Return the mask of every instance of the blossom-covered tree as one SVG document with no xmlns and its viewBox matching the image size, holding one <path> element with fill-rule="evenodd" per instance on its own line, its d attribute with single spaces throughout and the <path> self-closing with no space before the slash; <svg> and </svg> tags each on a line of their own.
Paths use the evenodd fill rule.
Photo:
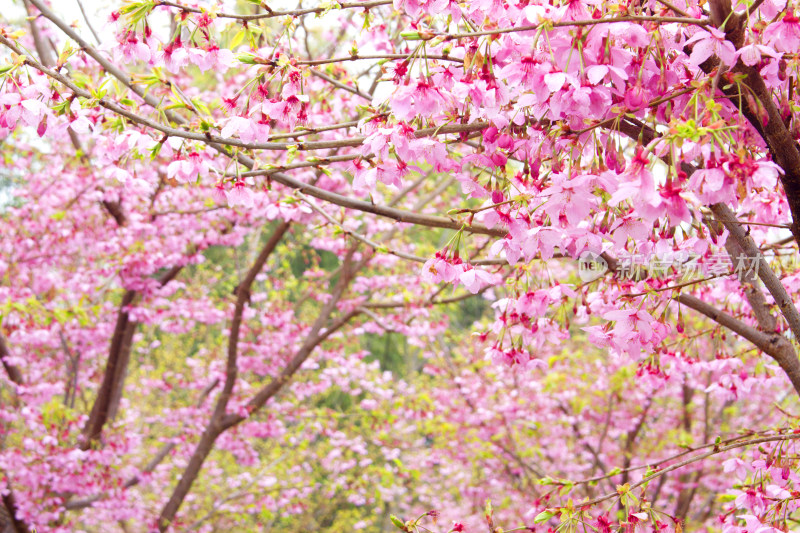
<svg viewBox="0 0 800 533">
<path fill-rule="evenodd" d="M 282 5 L 255 1 L 126 0 L 99 15 L 79 1 L 75 15 L 47 0 L 22 0 L 0 20 L 0 142 L 0 319 L 0 523 L 11 531 L 387 531 L 725 531 L 788 531 L 800 518 L 798 309 L 800 220 L 800 28 L 794 0 L 464 0 L 374 0 Z"/>
</svg>

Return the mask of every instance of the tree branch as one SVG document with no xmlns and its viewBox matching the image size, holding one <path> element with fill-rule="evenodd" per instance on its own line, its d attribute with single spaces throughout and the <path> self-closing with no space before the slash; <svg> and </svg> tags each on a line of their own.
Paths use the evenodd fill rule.
<svg viewBox="0 0 800 533">
<path fill-rule="evenodd" d="M 796 391 L 800 394 L 800 363 L 792 345 L 786 338 L 776 333 L 768 334 L 758 330 L 702 301 L 694 296 L 686 294 L 681 294 L 675 297 L 676 301 L 700 313 L 744 338 L 752 343 L 759 349 L 773 358 L 781 367 L 787 375 Z"/>
<path fill-rule="evenodd" d="M 129 352 L 136 322 L 131 321 L 127 309 L 133 302 L 137 295 L 136 291 L 128 290 L 124 294 L 118 310 L 115 328 L 112 335 L 111 344 L 102 382 L 88 419 L 82 432 L 82 440 L 79 445 L 81 449 L 86 450 L 90 448 L 94 442 L 98 441 L 102 433 L 102 429 L 108 418 L 111 399 L 115 382 L 119 375 L 119 368 L 126 362 L 125 351 Z"/>
<path fill-rule="evenodd" d="M 228 18 L 246 21 L 288 16 L 289 17 L 298 17 L 304 15 L 321 13 L 330 8 L 323 7 L 317 7 L 315 8 L 310 8 L 287 11 L 274 11 L 268 8 L 266 13 L 259 13 L 251 15 L 243 15 L 232 13 L 221 12 L 216 14 L 216 17 L 223 18 Z M 339 9 L 361 9 L 369 10 L 370 8 L 392 4 L 392 0 L 374 0 L 366 2 L 342 2 L 338 3 Z M 168 0 L 159 0 L 159 5 L 174 7 L 189 13 L 203 13 L 203 10 L 193 7 L 187 6 Z"/>
<path fill-rule="evenodd" d="M 788 434 L 786 435 L 780 435 L 755 438 L 748 440 L 733 443 L 726 446 L 715 446 L 712 450 L 684 460 L 664 468 L 650 475 L 635 483 L 631 484 L 629 490 L 632 490 L 644 485 L 657 478 L 688 465 L 718 454 L 732 450 L 770 442 L 779 442 L 796 440 L 800 438 L 800 434 Z M 615 491 L 586 502 L 580 502 L 581 507 L 590 507 L 607 500 L 620 496 L 619 492 Z"/>
<path fill-rule="evenodd" d="M 751 237 L 743 229 L 730 208 L 724 204 L 718 203 L 711 206 L 712 211 L 717 219 L 722 223 L 729 232 L 730 238 L 734 239 L 747 257 L 754 262 L 759 277 L 774 299 L 796 339 L 800 339 L 800 314 L 788 294 L 785 288 L 769 266 Z"/>
<path fill-rule="evenodd" d="M 152 459 L 142 468 L 140 472 L 133 476 L 125 482 L 123 486 L 127 489 L 139 484 L 142 479 L 141 474 L 152 472 L 171 452 L 176 446 L 175 440 L 171 440 L 163 445 Z M 68 510 L 79 510 L 90 506 L 94 503 L 104 498 L 104 493 L 78 500 L 73 500 L 65 503 L 64 508 Z M 219 384 L 219 380 L 217 377 L 202 390 L 195 404 L 199 409 L 208 396 Z"/>
<path fill-rule="evenodd" d="M 14 494 L 10 486 L 10 481 L 6 476 L 7 484 L 7 493 L 2 496 L 2 501 L 5 508 L 7 509 L 10 521 L 10 524 L 14 532 L 19 533 L 30 533 L 30 530 L 24 522 L 17 517 L 17 506 Z"/>
<path fill-rule="evenodd" d="M 319 199 L 345 207 L 417 225 L 457 230 L 463 230 L 468 233 L 483 234 L 503 238 L 508 232 L 501 228 L 488 228 L 479 224 L 468 225 L 450 217 L 426 215 L 378 205 L 368 202 L 351 198 L 319 188 L 296 179 L 283 173 L 278 172 L 270 174 L 271 180 Z M 200 134 L 191 134 L 172 128 L 167 128 L 131 113 L 114 103 L 101 99 L 98 104 L 114 112 L 133 120 L 140 120 L 148 126 L 163 132 L 173 132 L 177 136 L 203 141 L 220 152 L 230 157 L 235 157 L 241 164 L 251 169 L 255 167 L 255 162 L 250 158 L 241 154 L 233 156 L 213 136 L 209 138 Z M 464 133 L 485 129 L 490 123 L 475 123 L 473 124 L 458 124 L 418 130 L 414 135 L 421 137 L 437 134 Z M 25 58 L 27 63 L 69 87 L 74 93 L 87 98 L 92 95 L 78 87 L 66 77 L 29 58 Z M 322 141 L 314 144 L 314 149 L 347 146 L 351 146 L 357 141 L 359 145 L 364 138 L 343 140 L 344 144 L 337 142 Z M 23 52 L 5 37 L 0 36 L 0 42 L 18 53 Z M 182 117 L 177 117 L 176 121 L 183 123 Z M 131 83 L 125 76 L 121 81 Z M 286 148 L 297 145 L 285 144 Z M 285 143 L 272 143 L 283 146 Z M 153 98 L 149 95 L 145 95 L 149 99 Z M 30 0 L 36 3 L 40 0 Z"/>
<path fill-rule="evenodd" d="M 7 374 L 11 382 L 17 385 L 23 385 L 23 378 L 21 372 L 14 364 L 9 361 L 11 354 L 5 337 L 0 332 L 0 359 Z"/>
<path fill-rule="evenodd" d="M 217 399 L 212 416 L 179 481 L 159 516 L 158 525 L 160 531 L 167 531 L 177 512 L 197 477 L 207 456 L 211 451 L 218 436 L 226 429 L 222 422 L 235 385 L 238 372 L 237 362 L 238 356 L 238 345 L 244 310 L 250 299 L 252 285 L 256 277 L 262 270 L 267 260 L 290 227 L 290 222 L 281 222 L 277 227 L 235 292 L 237 297 L 230 331 L 224 384 L 221 392 Z"/>
</svg>

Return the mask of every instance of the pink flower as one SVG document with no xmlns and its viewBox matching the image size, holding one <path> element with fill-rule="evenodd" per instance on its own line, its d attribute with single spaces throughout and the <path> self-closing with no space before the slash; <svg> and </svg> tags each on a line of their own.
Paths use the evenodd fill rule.
<svg viewBox="0 0 800 533">
<path fill-rule="evenodd" d="M 151 48 L 137 37 L 135 32 L 131 31 L 126 31 L 125 36 L 120 39 L 121 44 L 120 49 L 124 58 L 128 61 L 134 61 L 138 60 L 147 63 L 149 62 L 153 54 Z"/>
<path fill-rule="evenodd" d="M 624 102 L 629 109 L 639 109 L 644 103 L 646 98 L 646 94 L 640 82 L 637 82 L 636 84 L 626 90 Z"/>
<path fill-rule="evenodd" d="M 473 294 L 477 293 L 484 287 L 493 283 L 494 281 L 494 276 L 488 272 L 481 269 L 477 269 L 470 266 L 467 266 L 466 270 L 459 276 L 459 279 L 464 286 Z"/>
<path fill-rule="evenodd" d="M 227 196 L 224 187 L 222 183 L 218 183 L 212 190 L 211 195 L 212 198 L 216 204 L 222 204 L 227 202 Z"/>
<path fill-rule="evenodd" d="M 764 39 L 768 42 L 773 45 L 776 50 L 783 52 L 795 52 L 800 46 L 800 20 L 793 14 L 793 9 L 789 8 L 784 16 L 781 20 L 771 24 L 764 30 Z"/>
<path fill-rule="evenodd" d="M 208 171 L 208 165 L 197 152 L 192 152 L 187 159 L 183 159 L 172 162 L 168 165 L 167 172 L 169 178 L 174 178 L 183 183 L 188 183 L 195 180 L 199 177 L 207 175 Z"/>
<path fill-rule="evenodd" d="M 719 202 L 728 202 L 735 196 L 734 183 L 721 167 L 713 168 L 701 169 L 694 172 L 689 182 L 690 189 L 694 191 L 702 202 L 706 204 L 711 204 Z"/>
<path fill-rule="evenodd" d="M 597 203 L 597 199 L 592 193 L 594 180 L 594 176 L 588 175 L 577 176 L 571 179 L 565 174 L 557 173 L 551 175 L 552 185 L 541 192 L 541 196 L 548 198 L 542 207 L 554 222 L 559 221 L 561 214 L 565 214 L 565 224 L 575 225 L 586 218 Z"/>
<path fill-rule="evenodd" d="M 692 37 L 686 41 L 685 45 L 694 44 L 690 58 L 690 63 L 695 66 L 698 66 L 714 54 L 725 64 L 730 65 L 736 64 L 737 52 L 732 42 L 726 40 L 724 32 L 709 26 L 709 31 L 701 30 Z"/>
<path fill-rule="evenodd" d="M 228 121 L 221 131 L 219 136 L 230 138 L 237 134 L 243 142 L 251 143 L 265 140 L 269 135 L 269 126 L 255 121 L 249 118 L 240 116 L 233 116 Z"/>
<path fill-rule="evenodd" d="M 617 205 L 626 200 L 630 200 L 632 204 L 638 206 L 644 222 L 648 225 L 663 214 L 664 209 L 660 197 L 656 195 L 655 181 L 652 174 L 648 169 L 649 161 L 643 148 L 639 148 L 631 163 L 624 174 L 620 176 L 621 184 L 609 200 L 609 205 Z"/>
<path fill-rule="evenodd" d="M 189 54 L 179 41 L 170 44 L 156 54 L 156 57 L 159 62 L 163 62 L 166 69 L 173 73 L 177 73 L 189 63 Z"/>
<path fill-rule="evenodd" d="M 762 496 L 757 493 L 755 489 L 748 489 L 744 491 L 738 491 L 739 495 L 735 499 L 735 504 L 737 508 L 750 510 L 757 514 L 762 514 L 767 507 L 767 503 Z"/>
<path fill-rule="evenodd" d="M 758 44 L 749 44 L 739 49 L 738 54 L 742 62 L 746 65 L 753 66 L 760 62 L 762 58 L 762 55 L 766 55 L 772 58 L 780 58 L 780 54 L 771 48 L 770 47 Z"/>
<path fill-rule="evenodd" d="M 471 268 L 462 261 L 456 252 L 455 257 L 448 257 L 448 249 L 446 248 L 436 253 L 434 257 L 428 260 L 423 266 L 422 273 L 423 279 L 429 282 L 436 283 L 442 281 L 450 283 L 454 283 L 458 281 L 467 268 Z"/>
<path fill-rule="evenodd" d="M 759 11 L 763 17 L 767 20 L 773 19 L 783 11 L 787 4 L 787 0 L 768 0 L 763 2 L 759 8 Z"/>
<path fill-rule="evenodd" d="M 254 204 L 254 199 L 252 191 L 241 181 L 237 181 L 231 189 L 232 190 L 227 191 L 227 199 L 229 207 L 233 207 L 240 206 L 248 208 L 252 208 Z"/>
<path fill-rule="evenodd" d="M 521 83 L 525 89 L 532 89 L 544 83 L 544 76 L 547 71 L 540 65 L 540 62 L 531 57 L 524 57 L 519 61 L 510 62 L 499 71 L 498 76 L 505 81 L 509 85 Z"/>
<path fill-rule="evenodd" d="M 619 90 L 623 90 L 625 86 L 624 82 L 628 79 L 628 75 L 623 69 L 610 65 L 592 65 L 586 69 L 586 75 L 589 82 L 593 85 L 597 85 L 606 78 L 610 78 L 614 85 Z"/>
<path fill-rule="evenodd" d="M 22 107 L 21 116 L 23 122 L 29 126 L 38 125 L 42 118 L 46 113 L 47 107 L 41 100 L 35 99 L 25 99 L 20 102 L 20 106 Z"/>
<path fill-rule="evenodd" d="M 439 114 L 445 107 L 447 102 L 444 96 L 440 90 L 432 85 L 424 81 L 419 81 L 416 85 L 400 86 L 391 98 L 391 106 L 397 117 L 401 120 L 409 120 L 417 116 L 422 116 L 431 118 Z"/>
</svg>

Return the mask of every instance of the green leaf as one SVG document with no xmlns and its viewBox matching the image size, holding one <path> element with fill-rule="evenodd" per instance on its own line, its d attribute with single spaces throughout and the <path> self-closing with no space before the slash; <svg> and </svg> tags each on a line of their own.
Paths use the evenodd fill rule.
<svg viewBox="0 0 800 533">
<path fill-rule="evenodd" d="M 256 56 L 251 53 L 241 53 L 236 55 L 236 59 L 241 62 L 247 64 L 256 64 Z"/>
<path fill-rule="evenodd" d="M 144 1 L 140 2 L 132 2 L 128 3 L 121 8 L 120 7 L 119 13 L 125 16 L 131 24 L 137 24 L 147 17 L 147 16 L 155 6 L 155 2 L 149 1 Z"/>
<path fill-rule="evenodd" d="M 238 47 L 244 40 L 247 35 L 247 31 L 244 29 L 242 29 L 234 36 L 229 44 L 228 48 L 232 50 Z M 237 56 L 241 62 L 246 62 L 241 59 Z M 248 64 L 253 64 L 252 62 Z M 248 54 L 251 55 L 253 54 Z"/>
<path fill-rule="evenodd" d="M 390 519 L 393 524 L 402 531 L 406 531 L 406 529 L 405 525 L 401 519 L 394 515 L 390 515 Z"/>
<path fill-rule="evenodd" d="M 405 40 L 421 40 L 421 36 L 419 32 L 415 31 L 406 31 L 400 33 L 400 37 Z"/>
<path fill-rule="evenodd" d="M 150 149 L 151 159 L 155 159 L 158 155 L 160 151 L 163 146 L 163 142 L 159 142 L 154 146 Z"/>
<path fill-rule="evenodd" d="M 554 517 L 555 513 L 549 510 L 545 510 L 538 514 L 534 519 L 534 524 L 539 524 L 547 521 Z"/>
</svg>

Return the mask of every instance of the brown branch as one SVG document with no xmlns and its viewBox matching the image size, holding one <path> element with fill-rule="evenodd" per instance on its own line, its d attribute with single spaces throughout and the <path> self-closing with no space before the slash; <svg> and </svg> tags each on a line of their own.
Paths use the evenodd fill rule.
<svg viewBox="0 0 800 533">
<path fill-rule="evenodd" d="M 358 246 L 353 246 L 345 259 L 336 285 L 328 301 L 324 306 L 306 336 L 306 340 L 278 377 L 274 379 L 260 390 L 256 394 L 248 403 L 246 407 L 247 412 L 251 414 L 259 410 L 287 384 L 317 346 L 359 314 L 358 310 L 350 311 L 326 327 L 329 318 L 358 270 L 352 266 L 352 256 Z M 238 414 L 229 414 L 223 419 L 223 424 L 226 429 L 241 423 L 247 418 Z M 362 261 L 359 266 L 363 266 L 366 261 Z"/>
<path fill-rule="evenodd" d="M 325 7 L 317 7 L 315 8 L 300 9 L 288 11 L 274 11 L 268 8 L 266 13 L 260 13 L 249 15 L 243 15 L 222 12 L 214 15 L 219 18 L 226 18 L 247 21 L 287 16 L 292 17 L 297 17 L 309 14 L 323 13 L 329 9 Z M 338 9 L 357 9 L 362 8 L 368 11 L 370 8 L 392 4 L 392 0 L 375 0 L 367 2 L 342 2 L 338 3 Z M 167 0 L 157 0 L 157 5 L 173 7 L 189 13 L 203 13 L 207 10 L 187 6 Z"/>
<path fill-rule="evenodd" d="M 270 174 L 272 180 L 320 199 L 345 207 L 390 218 L 395 220 L 424 226 L 458 230 L 462 229 L 467 232 L 502 237 L 508 233 L 499 227 L 490 229 L 480 225 L 466 225 L 453 218 L 420 214 L 378 205 L 337 194 L 305 183 L 280 172 Z M 189 133 L 160 125 L 131 113 L 114 103 L 101 99 L 98 104 L 125 117 L 141 121 L 150 127 L 166 133 L 206 142 L 213 148 L 230 157 L 235 157 L 240 163 L 249 168 L 254 168 L 255 162 L 250 158 L 241 154 L 233 156 L 221 145 L 219 138 Z M 456 124 L 418 130 L 414 136 L 421 137 L 452 133 L 467 133 L 487 128 L 490 123 L 475 123 L 473 124 Z M 133 90 L 155 108 L 158 104 L 151 95 L 143 93 L 138 87 L 132 85 L 127 77 L 94 50 L 94 56 L 108 71 Z M 89 98 L 90 94 L 77 86 L 66 77 L 26 57 L 26 63 L 64 84 L 77 94 Z M 322 141 L 313 144 L 313 149 L 358 145 L 362 142 L 363 137 L 336 142 Z M 80 39 L 79 43 L 86 43 L 67 26 L 50 12 L 59 27 L 65 26 L 68 36 Z M 16 52 L 23 53 L 13 43 L 0 35 L 0 42 Z M 169 119 L 184 124 L 183 118 L 167 113 Z M 292 145 L 281 143 L 267 143 L 263 146 L 272 144 L 287 148 Z M 39 7 L 40 0 L 29 0 Z"/>
<path fill-rule="evenodd" d="M 24 5 L 27 13 L 30 18 L 29 25 L 36 52 L 43 64 L 51 67 L 56 63 L 51 53 L 53 49 L 47 44 L 42 36 L 36 20 L 36 14 L 33 10 L 29 1 L 30 0 L 25 0 Z"/>
<path fill-rule="evenodd" d="M 88 449 L 95 442 L 99 440 L 104 426 L 109 419 L 115 419 L 121 399 L 130 358 L 134 336 L 138 323 L 130 319 L 127 308 L 134 302 L 138 295 L 137 291 L 129 290 L 124 295 L 118 311 L 116 324 L 112 337 L 111 344 L 102 383 L 83 431 L 82 436 L 81 449 Z M 182 266 L 175 266 L 170 269 L 159 278 L 159 283 L 162 287 L 174 279 L 182 269 Z"/>
<path fill-rule="evenodd" d="M 223 389 L 217 399 L 213 413 L 179 481 L 162 511 L 158 521 L 160 531 L 166 531 L 172 523 L 177 512 L 199 474 L 205 460 L 211 451 L 218 436 L 226 429 L 222 422 L 236 382 L 237 374 L 238 345 L 244 310 L 250 299 L 252 285 L 268 259 L 290 227 L 290 222 L 282 222 L 277 227 L 246 275 L 243 281 L 237 286 L 236 293 L 237 297 L 229 336 L 225 378 Z"/>
<path fill-rule="evenodd" d="M 762 351 L 775 359 L 787 375 L 796 391 L 800 394 L 800 365 L 793 347 L 788 339 L 774 332 L 769 334 L 758 330 L 702 301 L 694 296 L 686 294 L 681 294 L 674 298 L 680 303 L 706 316 L 712 320 L 725 327 L 749 341 Z"/>
<path fill-rule="evenodd" d="M 696 483 L 693 488 L 681 487 L 675 505 L 674 516 L 684 523 L 696 491 Z M 683 429 L 687 434 L 691 434 L 692 428 L 692 418 L 689 408 L 695 391 L 685 382 L 682 386 L 682 415 Z M 683 473 L 677 478 L 682 485 L 690 481 L 691 473 Z M 700 471 L 694 473 L 695 483 L 699 479 Z"/>
<path fill-rule="evenodd" d="M 356 316 L 359 311 L 351 311 L 337 320 L 322 333 L 319 332 L 327 318 L 336 306 L 346 286 L 352 278 L 354 272 L 348 275 L 344 270 L 336 287 L 341 287 L 340 291 L 336 289 L 330 301 L 323 309 L 314 324 L 306 342 L 279 376 L 260 391 L 247 405 L 248 414 L 256 412 L 273 396 L 278 393 L 318 345 Z M 241 415 L 228 414 L 221 421 L 221 425 L 209 424 L 205 431 L 167 505 L 162 511 L 159 521 L 159 530 L 163 532 L 169 528 L 180 506 L 198 475 L 205 459 L 213 448 L 214 442 L 221 433 L 245 420 Z"/>
<path fill-rule="evenodd" d="M 629 490 L 632 490 L 644 485 L 657 478 L 688 465 L 718 454 L 726 452 L 735 449 L 771 442 L 775 442 L 790 441 L 800 439 L 800 434 L 789 434 L 755 438 L 735 443 L 725 446 L 715 446 L 712 450 L 684 460 L 664 468 L 650 475 L 635 483 L 631 484 Z M 590 507 L 607 500 L 619 497 L 620 493 L 616 491 L 585 502 L 580 502 L 581 507 Z"/>
<path fill-rule="evenodd" d="M 712 211 L 717 219 L 723 224 L 737 244 L 748 258 L 754 262 L 756 272 L 774 299 L 795 337 L 800 339 L 800 314 L 782 283 L 769 266 L 750 235 L 744 231 L 733 212 L 727 205 L 719 203 L 711 206 Z"/>
<path fill-rule="evenodd" d="M 690 15 L 685 11 L 664 0 L 657 0 L 657 1 L 671 10 L 677 14 L 683 17 L 690 17 Z"/>
<path fill-rule="evenodd" d="M 118 310 L 114 331 L 112 335 L 111 344 L 102 382 L 88 419 L 82 432 L 80 446 L 84 450 L 89 449 L 93 443 L 99 440 L 104 426 L 109 416 L 110 404 L 115 382 L 119 375 L 121 365 L 128 361 L 124 351 L 129 351 L 135 325 L 130 319 L 127 309 L 133 302 L 137 295 L 137 291 L 127 290 L 124 294 Z"/>
<path fill-rule="evenodd" d="M 0 332 L 0 359 L 7 374 L 11 382 L 17 385 L 23 385 L 23 379 L 20 369 L 8 360 L 12 357 L 5 337 Z"/>
<path fill-rule="evenodd" d="M 8 512 L 8 517 L 10 520 L 10 525 L 12 529 L 12 532 L 19 533 L 30 533 L 30 530 L 24 522 L 17 517 L 17 507 L 16 500 L 10 485 L 10 480 L 6 477 L 7 485 L 6 489 L 7 493 L 2 496 L 2 502 L 5 508 Z"/>
<path fill-rule="evenodd" d="M 325 81 L 338 88 L 346 91 L 365 99 L 370 102 L 372 101 L 372 97 L 363 93 L 356 87 L 351 86 L 341 82 L 326 74 L 316 69 L 311 69 L 311 74 Z"/>
<path fill-rule="evenodd" d="M 627 484 L 629 477 L 629 473 L 633 458 L 633 448 L 635 443 L 645 424 L 647 416 L 652 405 L 652 399 L 649 399 L 646 404 L 636 426 L 626 433 L 623 464 L 623 475 L 621 484 Z"/>
<path fill-rule="evenodd" d="M 139 484 L 142 479 L 142 474 L 146 474 L 152 472 L 171 452 L 176 446 L 176 442 L 173 440 L 164 444 L 150 461 L 136 474 L 126 481 L 123 486 L 127 489 Z M 94 503 L 104 498 L 105 494 L 99 494 L 91 497 L 70 501 L 64 504 L 64 508 L 68 510 L 79 510 L 90 506 Z M 208 396 L 219 384 L 219 378 L 216 378 L 202 390 L 195 404 L 199 409 Z"/>
</svg>

